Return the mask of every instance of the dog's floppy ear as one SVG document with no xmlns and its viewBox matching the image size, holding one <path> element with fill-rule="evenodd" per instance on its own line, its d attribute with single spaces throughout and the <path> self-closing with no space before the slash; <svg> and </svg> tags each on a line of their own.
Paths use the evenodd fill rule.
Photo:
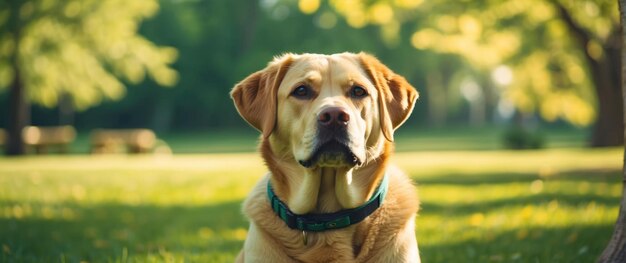
<svg viewBox="0 0 626 263">
<path fill-rule="evenodd" d="M 374 57 L 365 53 L 358 53 L 363 67 L 378 90 L 378 99 L 381 129 L 385 137 L 389 141 L 393 141 L 393 134 L 394 130 L 404 123 L 412 111 L 415 103 L 418 97 L 418 93 L 413 86 L 408 83 L 404 77 L 396 74 Z"/>
<path fill-rule="evenodd" d="M 292 56 L 288 54 L 280 57 L 276 58 L 264 69 L 254 73 L 235 85 L 230 94 L 240 115 L 252 126 L 261 131 L 264 138 L 268 138 L 274 129 L 276 123 L 277 93 L 278 88 L 284 77 L 292 60 Z"/>
</svg>

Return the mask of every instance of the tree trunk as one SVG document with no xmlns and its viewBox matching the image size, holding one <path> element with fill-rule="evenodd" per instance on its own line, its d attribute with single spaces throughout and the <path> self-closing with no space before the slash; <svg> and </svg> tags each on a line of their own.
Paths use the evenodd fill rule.
<svg viewBox="0 0 626 263">
<path fill-rule="evenodd" d="M 442 127 L 446 124 L 447 114 L 447 90 L 445 86 L 441 72 L 437 70 L 435 70 L 428 73 L 426 77 L 426 88 L 429 100 L 427 101 L 428 107 L 428 111 L 429 121 L 432 126 L 437 128 Z"/>
<path fill-rule="evenodd" d="M 73 98 L 69 93 L 64 92 L 58 99 L 58 112 L 59 116 L 58 123 L 60 125 L 69 125 L 74 126 L 75 111 L 73 102 Z"/>
<path fill-rule="evenodd" d="M 25 94 L 25 90 L 20 78 L 19 69 L 15 68 L 14 80 L 10 88 L 9 117 L 9 122 L 6 155 L 23 155 L 26 151 L 21 134 L 24 127 L 28 124 L 29 114 L 29 109 Z"/>
<path fill-rule="evenodd" d="M 14 45 L 14 49 L 10 59 L 11 66 L 14 70 L 14 74 L 12 82 L 10 86 L 9 105 L 9 111 L 8 137 L 6 151 L 6 155 L 23 155 L 26 151 L 21 135 L 22 129 L 29 123 L 29 105 L 27 101 L 25 88 L 22 81 L 22 77 L 20 69 L 19 56 L 19 44 L 21 25 L 19 15 L 22 1 L 14 0 L 10 2 L 10 29 L 13 37 Z"/>
<path fill-rule="evenodd" d="M 615 26 L 615 30 L 608 39 L 601 42 L 603 54 L 599 57 L 593 55 L 589 52 L 588 45 L 593 41 L 600 42 L 574 19 L 567 9 L 558 0 L 551 0 L 561 18 L 567 27 L 571 35 L 576 42 L 583 53 L 591 75 L 591 79 L 595 89 L 598 101 L 598 115 L 591 138 L 590 146 L 595 147 L 614 146 L 623 145 L 624 141 L 624 137 L 622 133 L 625 124 L 621 121 L 624 117 L 620 83 L 620 72 L 621 66 L 620 53 L 622 41 L 619 26 Z"/>
<path fill-rule="evenodd" d="M 243 1 L 242 3 L 234 2 L 233 6 L 237 6 L 239 8 L 234 8 L 235 12 L 235 18 L 237 18 L 238 24 L 238 30 L 237 41 L 234 47 L 234 57 L 245 55 L 251 48 L 253 46 L 256 35 L 259 15 L 260 11 L 259 1 Z"/>
<path fill-rule="evenodd" d="M 623 186 L 621 203 L 618 217 L 611 240 L 599 258 L 597 262 L 602 263 L 609 263 L 626 262 L 626 146 L 625 148 L 623 178 Z M 622 91 L 621 98 L 624 106 L 626 103 L 626 49 L 622 49 L 621 54 L 622 65 L 621 63 L 622 79 L 621 85 Z M 622 30 L 621 37 L 623 43 L 626 43 L 626 9 L 626 0 L 619 0 L 620 17 Z M 626 107 L 622 107 L 623 116 L 626 116 Z M 622 138 L 626 137 L 626 130 L 623 130 Z M 626 118 L 624 118 L 622 123 L 626 123 Z"/>
<path fill-rule="evenodd" d="M 620 71 L 621 67 L 620 58 L 621 43 L 619 30 L 616 30 L 604 45 L 603 49 L 605 54 L 599 60 L 588 59 L 591 69 L 592 78 L 598 98 L 598 115 L 591 139 L 591 147 L 597 147 L 614 146 L 623 145 L 624 141 L 623 130 L 624 132 L 624 123 L 618 120 L 624 119 L 623 108 L 622 93 L 620 87 Z"/>
</svg>

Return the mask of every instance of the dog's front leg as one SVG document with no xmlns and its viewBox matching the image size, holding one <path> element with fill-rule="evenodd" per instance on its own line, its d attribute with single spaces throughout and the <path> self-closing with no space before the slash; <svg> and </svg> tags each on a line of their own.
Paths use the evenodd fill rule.
<svg viewBox="0 0 626 263">
<path fill-rule="evenodd" d="M 387 248 L 379 250 L 377 254 L 373 255 L 370 259 L 365 261 L 372 263 L 383 262 L 406 263 L 420 263 L 421 261 L 417 242 L 415 234 L 415 216 L 412 216 L 406 223 L 402 230 L 390 240 L 388 240 L 386 246 Z"/>
<path fill-rule="evenodd" d="M 241 255 L 236 260 L 244 260 L 241 262 L 252 263 L 265 262 L 269 263 L 282 262 L 296 262 L 284 253 L 281 248 L 281 244 L 269 236 L 263 231 L 258 229 L 258 227 L 253 223 L 251 223 L 244 246 L 245 255 Z"/>
</svg>

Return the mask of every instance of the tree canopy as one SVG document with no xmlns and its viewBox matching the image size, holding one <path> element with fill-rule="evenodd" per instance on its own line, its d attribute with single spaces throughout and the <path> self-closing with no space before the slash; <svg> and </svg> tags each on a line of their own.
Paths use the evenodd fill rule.
<svg viewBox="0 0 626 263">
<path fill-rule="evenodd" d="M 30 101 L 48 107 L 54 107 L 63 95 L 70 95 L 76 108 L 83 109 L 100 103 L 102 99 L 121 99 L 125 92 L 125 82 L 136 84 L 142 81 L 146 75 L 160 85 L 171 86 L 177 82 L 178 74 L 171 67 L 177 56 L 177 49 L 157 46 L 138 33 L 140 22 L 154 15 L 159 7 L 157 0 L 138 0 L 134 1 L 114 0 L 71 0 L 65 1 L 43 0 L 13 0 L 0 3 L 0 89 L 6 89 L 18 76 L 27 92 L 27 97 Z M 12 56 L 16 56 L 16 65 L 11 62 Z"/>
<path fill-rule="evenodd" d="M 247 0 L 213 1 L 144 0 L 138 1 L 105 0 L 65 1 L 25 0 L 0 3 L 0 37 L 12 40 L 12 14 L 25 13 L 20 20 L 23 41 L 19 45 L 20 62 L 31 100 L 52 109 L 32 107 L 32 123 L 36 125 L 55 125 L 58 119 L 55 104 L 67 92 L 71 92 L 77 109 L 88 109 L 75 115 L 74 124 L 79 129 L 98 128 L 148 127 L 158 131 L 198 129 L 228 129 L 245 127 L 228 99 L 228 92 L 236 82 L 264 66 L 274 56 L 286 52 L 334 53 L 347 51 L 372 53 L 418 88 L 422 96 L 407 126 L 464 123 L 480 125 L 492 122 L 509 122 L 540 115 L 545 121 L 568 122 L 581 127 L 594 123 L 599 131 L 617 131 L 613 107 L 617 93 L 601 92 L 599 87 L 615 87 L 612 68 L 617 15 L 615 3 L 608 1 L 531 0 L 523 2 L 518 1 L 374 0 Z M 15 54 L 12 41 L 0 41 L 0 48 L 0 86 L 7 87 L 14 77 L 11 55 Z M 25 11 L 11 12 L 15 2 Z M 13 100 L 0 93 L 0 102 Z M 174 85 L 174 89 L 160 89 L 161 85 Z M 8 120 L 0 118 L 0 126 L 6 126 Z M 610 126 L 596 125 L 605 120 Z"/>
<path fill-rule="evenodd" d="M 502 101 L 512 103 L 521 111 L 531 113 L 536 111 L 545 119 L 551 121 L 561 118 L 577 125 L 585 126 L 592 123 L 596 115 L 596 98 L 583 54 L 569 34 L 567 22 L 558 13 L 562 11 L 568 12 L 571 17 L 585 32 L 589 32 L 591 40 L 586 47 L 588 53 L 596 60 L 605 55 L 602 45 L 610 40 L 611 35 L 617 30 L 618 20 L 617 3 L 613 1 L 569 1 L 547 0 L 515 1 L 452 1 L 444 0 L 434 1 L 412 0 L 380 1 L 339 1 L 329 0 L 330 4 L 336 12 L 344 17 L 350 26 L 358 28 L 371 24 L 381 26 L 382 37 L 391 40 L 397 37 L 400 25 L 409 24 L 415 29 L 409 40 L 416 49 L 461 56 L 476 71 L 494 76 L 489 81 L 495 85 Z M 299 8 L 304 13 L 314 13 L 319 6 L 320 0 L 299 0 Z"/>
</svg>

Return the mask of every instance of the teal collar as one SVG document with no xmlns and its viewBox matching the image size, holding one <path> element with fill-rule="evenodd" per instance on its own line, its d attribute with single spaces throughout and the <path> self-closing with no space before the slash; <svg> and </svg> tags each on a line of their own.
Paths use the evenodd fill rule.
<svg viewBox="0 0 626 263">
<path fill-rule="evenodd" d="M 289 228 L 296 230 L 316 232 L 344 228 L 360 222 L 375 211 L 382 205 L 388 189 L 388 177 L 385 173 L 381 182 L 376 191 L 366 203 L 356 208 L 343 210 L 334 213 L 320 214 L 309 214 L 299 215 L 292 212 L 276 195 L 273 191 L 269 180 L 267 186 L 267 192 L 273 211 L 286 223 Z"/>
</svg>

